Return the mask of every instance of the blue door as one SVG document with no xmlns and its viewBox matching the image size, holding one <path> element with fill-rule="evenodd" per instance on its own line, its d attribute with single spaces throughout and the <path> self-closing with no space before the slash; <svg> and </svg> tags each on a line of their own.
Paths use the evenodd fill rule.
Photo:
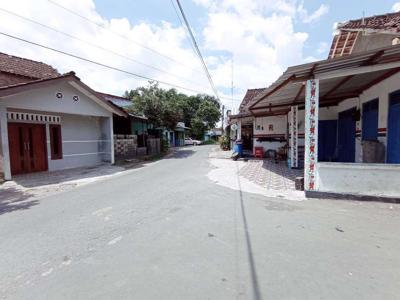
<svg viewBox="0 0 400 300">
<path fill-rule="evenodd" d="M 355 141 L 356 123 L 354 117 L 356 109 L 352 107 L 352 109 L 339 113 L 338 128 L 338 162 L 355 162 Z"/>
<path fill-rule="evenodd" d="M 400 163 L 400 90 L 390 95 L 389 111 L 388 122 L 388 126 L 387 149 L 387 162 L 390 163 L 396 163 L 396 164 Z"/>
<path fill-rule="evenodd" d="M 362 125 L 362 139 L 365 140 L 377 140 L 378 134 L 378 109 L 379 101 L 380 100 L 376 99 L 363 104 Z"/>
<path fill-rule="evenodd" d="M 318 161 L 324 162 L 329 161 L 334 161 L 335 157 L 335 153 L 337 141 L 337 120 L 325 120 L 323 121 L 319 121 L 318 134 Z"/>
</svg>

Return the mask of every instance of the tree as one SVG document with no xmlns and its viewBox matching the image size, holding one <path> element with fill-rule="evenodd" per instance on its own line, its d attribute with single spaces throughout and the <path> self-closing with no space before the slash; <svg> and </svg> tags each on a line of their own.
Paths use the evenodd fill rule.
<svg viewBox="0 0 400 300">
<path fill-rule="evenodd" d="M 182 117 L 182 111 L 177 101 L 177 93 L 175 89 L 165 90 L 159 87 L 157 83 L 151 82 L 148 87 L 141 87 L 130 91 L 125 92 L 125 94 L 131 97 L 133 103 L 129 110 L 134 113 L 138 114 L 145 115 L 152 124 L 156 127 L 165 127 L 168 129 L 173 130 Z"/>
<path fill-rule="evenodd" d="M 171 130 L 175 129 L 178 122 L 182 121 L 182 115 L 183 117 L 182 109 L 178 101 L 178 94 L 175 89 L 171 89 L 167 91 L 163 90 L 162 109 L 161 117 L 162 119 L 162 125 L 167 128 Z"/>
<path fill-rule="evenodd" d="M 205 123 L 200 119 L 195 117 L 196 118 L 192 118 L 191 123 L 190 131 L 192 136 L 198 139 L 203 139 L 204 135 L 204 133 L 207 129 L 207 127 Z"/>
<path fill-rule="evenodd" d="M 158 127 L 164 127 L 171 130 L 175 129 L 177 123 L 183 121 L 187 127 L 191 127 L 191 135 L 202 139 L 204 135 L 204 131 L 214 128 L 220 117 L 220 103 L 216 98 L 205 94 L 201 94 L 190 96 L 178 92 L 174 89 L 167 90 L 160 88 L 158 83 L 150 82 L 148 87 L 140 87 L 134 90 L 124 92 L 125 96 L 132 100 L 133 105 L 128 109 L 133 113 L 145 115 L 151 123 Z"/>
<path fill-rule="evenodd" d="M 198 118 L 202 120 L 206 125 L 208 129 L 214 128 L 217 122 L 219 121 L 220 117 L 219 103 L 218 102 L 216 106 L 216 103 L 212 101 L 207 99 L 208 100 L 203 100 L 200 104 L 198 109 L 196 113 L 196 118 Z"/>
</svg>

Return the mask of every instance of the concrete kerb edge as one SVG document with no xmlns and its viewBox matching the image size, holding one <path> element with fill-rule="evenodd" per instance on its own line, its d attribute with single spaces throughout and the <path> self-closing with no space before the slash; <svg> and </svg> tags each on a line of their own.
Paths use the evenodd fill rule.
<svg viewBox="0 0 400 300">
<path fill-rule="evenodd" d="M 318 199 L 339 200 L 361 201 L 372 202 L 376 202 L 391 203 L 400 204 L 400 198 L 385 197 L 379 196 L 363 195 L 353 194 L 335 193 L 327 192 L 309 191 L 305 191 L 305 194 L 306 198 Z"/>
</svg>

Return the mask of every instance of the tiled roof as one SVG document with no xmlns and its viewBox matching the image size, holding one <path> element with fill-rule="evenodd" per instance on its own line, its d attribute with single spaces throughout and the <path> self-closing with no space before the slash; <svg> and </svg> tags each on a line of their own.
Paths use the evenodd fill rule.
<svg viewBox="0 0 400 300">
<path fill-rule="evenodd" d="M 337 28 L 339 33 L 334 36 L 329 54 L 329 58 L 333 58 L 351 54 L 354 46 L 361 31 L 380 33 L 400 33 L 400 12 L 386 14 L 353 20 L 352 20 L 338 24 Z"/>
<path fill-rule="evenodd" d="M 345 22 L 338 25 L 338 29 L 343 30 L 366 30 L 366 29 L 389 32 L 398 33 L 400 32 L 400 12 L 396 12 L 394 13 L 390 13 L 382 15 L 373 16 Z"/>
<path fill-rule="evenodd" d="M 133 102 L 127 98 L 126 97 L 109 94 L 108 93 L 96 92 L 97 94 L 98 95 L 110 103 L 117 107 L 126 112 L 132 117 L 138 119 L 144 120 L 148 120 L 147 116 L 132 113 L 127 110 L 129 107 L 133 106 Z"/>
<path fill-rule="evenodd" d="M 0 52 L 0 71 L 9 73 L 34 79 L 41 79 L 54 78 L 60 75 L 58 71 L 49 65 L 44 63 L 10 55 Z"/>
<path fill-rule="evenodd" d="M 256 89 L 248 89 L 239 107 L 239 112 L 242 113 L 247 112 L 247 109 L 248 105 L 254 97 L 256 97 L 259 93 L 264 91 L 266 89 L 264 88 L 260 88 Z"/>
<path fill-rule="evenodd" d="M 97 93 L 108 101 L 110 101 L 116 105 L 123 108 L 128 107 L 133 105 L 132 101 L 125 97 L 114 95 L 109 94 L 105 93 L 97 92 Z"/>
</svg>

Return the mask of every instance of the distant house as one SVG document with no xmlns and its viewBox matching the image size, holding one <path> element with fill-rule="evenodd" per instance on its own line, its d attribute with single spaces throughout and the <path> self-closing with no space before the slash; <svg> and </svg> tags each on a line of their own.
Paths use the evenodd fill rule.
<svg viewBox="0 0 400 300">
<path fill-rule="evenodd" d="M 185 145 L 185 141 L 186 133 L 191 129 L 188 127 L 186 127 L 184 122 L 178 122 L 174 131 L 174 145 L 177 146 L 183 146 Z"/>
<path fill-rule="evenodd" d="M 239 113 L 236 115 L 229 115 L 228 120 L 229 118 L 230 123 L 235 123 L 237 119 L 240 119 L 240 129 L 238 128 L 241 136 L 237 136 L 237 132 L 231 133 L 231 138 L 239 138 L 243 140 L 243 149 L 253 151 L 253 146 L 262 146 L 266 149 L 276 149 L 281 146 L 281 142 L 279 138 L 278 134 L 285 134 L 285 130 L 282 132 L 275 131 L 271 132 L 266 127 L 264 131 L 264 125 L 259 124 L 255 125 L 254 123 L 255 117 L 249 110 L 248 107 L 256 97 L 261 93 L 265 91 L 265 88 L 257 88 L 253 89 L 248 89 L 239 107 Z M 237 128 L 239 125 L 237 123 Z"/>
<path fill-rule="evenodd" d="M 149 122 L 147 117 L 142 115 L 134 114 L 129 112 L 128 108 L 133 105 L 132 101 L 124 97 L 99 92 L 100 95 L 110 102 L 126 112 L 128 115 L 128 117 L 114 115 L 114 134 L 136 135 L 138 140 L 138 147 L 146 147 L 146 140 L 149 135 L 158 135 L 158 133 L 154 131 L 154 126 Z"/>
<path fill-rule="evenodd" d="M 220 128 L 214 128 L 205 132 L 204 136 L 204 140 L 207 141 L 212 140 L 217 141 L 220 136 L 221 138 L 222 134 L 222 129 Z"/>
<path fill-rule="evenodd" d="M 163 135 L 164 139 L 168 141 L 168 142 L 171 147 L 175 147 L 184 146 L 185 144 L 185 140 L 186 134 L 190 128 L 185 126 L 185 122 L 178 122 L 174 130 L 170 130 L 164 129 L 163 131 Z"/>
<path fill-rule="evenodd" d="M 400 118 L 400 12 L 354 20 L 339 24 L 333 40 L 328 59 L 290 67 L 270 86 L 253 96 L 249 102 L 246 96 L 239 114 L 230 116 L 230 123 L 237 125 L 237 137 L 242 138 L 247 124 L 252 124 L 253 136 L 253 147 L 262 146 L 265 150 L 274 150 L 278 147 L 286 150 L 291 168 L 304 168 L 306 195 L 320 197 L 332 194 L 395 198 L 400 198 Z"/>
<path fill-rule="evenodd" d="M 113 136 L 113 114 L 120 116 L 127 116 L 124 111 L 111 104 L 85 84 L 72 72 L 61 75 L 55 69 L 48 65 L 40 62 L 0 53 L 0 157 L 0 171 L 6 179 L 11 179 L 12 175 L 34 172 L 60 170 L 69 168 L 95 165 L 104 162 L 114 163 Z"/>
</svg>

